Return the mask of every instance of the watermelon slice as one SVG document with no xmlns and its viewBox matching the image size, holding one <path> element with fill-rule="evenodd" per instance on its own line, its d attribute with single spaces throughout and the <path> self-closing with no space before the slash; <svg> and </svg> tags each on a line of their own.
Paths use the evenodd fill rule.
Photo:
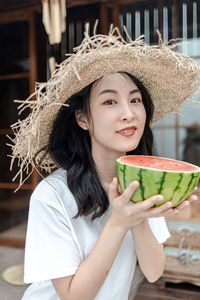
<svg viewBox="0 0 200 300">
<path fill-rule="evenodd" d="M 178 205 L 188 197 L 194 189 L 198 182 L 200 177 L 200 168 L 192 164 L 181 161 L 161 157 L 149 156 L 136 155 L 134 156 L 123 156 L 117 159 L 116 163 L 117 171 L 117 175 L 122 191 L 133 181 L 136 180 L 140 182 L 140 186 L 136 191 L 131 198 L 133 202 L 139 202 L 157 194 L 161 194 L 164 196 L 164 200 L 156 205 L 160 205 L 168 201 L 172 201 L 174 207 Z"/>
</svg>

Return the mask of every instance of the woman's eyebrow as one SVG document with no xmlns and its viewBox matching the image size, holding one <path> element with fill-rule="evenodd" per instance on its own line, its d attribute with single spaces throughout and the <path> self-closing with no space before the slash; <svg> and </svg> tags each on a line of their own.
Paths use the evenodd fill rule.
<svg viewBox="0 0 200 300">
<path fill-rule="evenodd" d="M 105 93 L 113 93 L 117 94 L 119 93 L 115 90 L 109 89 L 105 89 L 107 90 L 102 90 L 104 91 L 100 92 L 98 96 L 99 96 Z M 139 92 L 140 94 L 140 90 L 139 89 L 135 89 L 129 92 L 131 93 L 128 94 L 131 94 Z"/>
<path fill-rule="evenodd" d="M 107 90 L 102 90 L 104 91 L 100 92 L 98 96 L 99 96 L 105 93 L 113 93 L 117 94 L 118 92 L 115 90 L 109 89 L 105 89 Z"/>
<path fill-rule="evenodd" d="M 139 93 L 137 92 L 141 93 L 139 89 L 135 89 L 131 91 L 130 90 L 130 94 Z"/>
</svg>

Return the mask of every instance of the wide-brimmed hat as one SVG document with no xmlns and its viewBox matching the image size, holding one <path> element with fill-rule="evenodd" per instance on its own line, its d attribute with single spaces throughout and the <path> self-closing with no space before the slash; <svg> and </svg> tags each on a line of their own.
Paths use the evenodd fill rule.
<svg viewBox="0 0 200 300">
<path fill-rule="evenodd" d="M 33 159 L 38 151 L 48 144 L 49 137 L 52 130 L 53 122 L 62 106 L 68 98 L 78 92 L 89 84 L 107 74 L 118 72 L 127 72 L 133 75 L 142 82 L 148 91 L 154 104 L 155 110 L 153 118 L 153 123 L 171 112 L 177 112 L 183 102 L 190 98 L 199 89 L 200 81 L 200 68 L 194 60 L 187 56 L 182 55 L 174 50 L 175 44 L 164 44 L 158 32 L 159 43 L 156 45 L 151 46 L 145 43 L 143 36 L 133 42 L 126 31 L 128 42 L 126 42 L 120 34 L 118 28 L 111 27 L 110 31 L 108 35 L 95 34 L 95 30 L 93 36 L 89 37 L 89 25 L 87 24 L 84 38 L 80 46 L 76 47 L 73 54 L 69 55 L 57 68 L 47 83 L 37 83 L 35 91 L 29 98 L 22 102 L 19 108 L 20 112 L 25 109 L 29 109 L 32 111 L 25 120 L 20 120 L 11 126 L 15 136 L 12 140 L 12 156 L 11 167 L 15 159 L 19 159 L 18 165 L 20 169 L 16 176 L 20 175 L 20 185 L 23 181 L 23 173 L 29 176 L 33 170 L 35 164 Z M 41 163 L 40 159 L 45 152 L 41 152 L 36 159 L 36 163 L 43 170 L 49 173 L 55 168 L 55 164 L 48 153 Z"/>
</svg>

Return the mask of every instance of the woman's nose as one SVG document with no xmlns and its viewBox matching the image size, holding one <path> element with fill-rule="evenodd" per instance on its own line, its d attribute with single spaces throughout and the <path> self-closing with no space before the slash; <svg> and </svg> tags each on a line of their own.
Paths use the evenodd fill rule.
<svg viewBox="0 0 200 300">
<path fill-rule="evenodd" d="M 129 122 L 133 120 L 135 118 L 135 114 L 134 113 L 128 105 L 127 105 L 122 108 L 121 117 L 121 121 L 125 122 Z"/>
</svg>

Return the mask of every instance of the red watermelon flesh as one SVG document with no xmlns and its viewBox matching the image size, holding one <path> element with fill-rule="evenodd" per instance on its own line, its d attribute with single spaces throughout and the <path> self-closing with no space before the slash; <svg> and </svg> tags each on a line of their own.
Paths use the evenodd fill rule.
<svg viewBox="0 0 200 300">
<path fill-rule="evenodd" d="M 152 156 L 124 156 L 120 158 L 120 162 L 128 164 L 135 166 L 146 168 L 150 168 L 165 171 L 182 171 L 180 172 L 195 171 L 200 169 L 196 166 L 185 162 L 171 159 L 158 157 Z"/>
</svg>

